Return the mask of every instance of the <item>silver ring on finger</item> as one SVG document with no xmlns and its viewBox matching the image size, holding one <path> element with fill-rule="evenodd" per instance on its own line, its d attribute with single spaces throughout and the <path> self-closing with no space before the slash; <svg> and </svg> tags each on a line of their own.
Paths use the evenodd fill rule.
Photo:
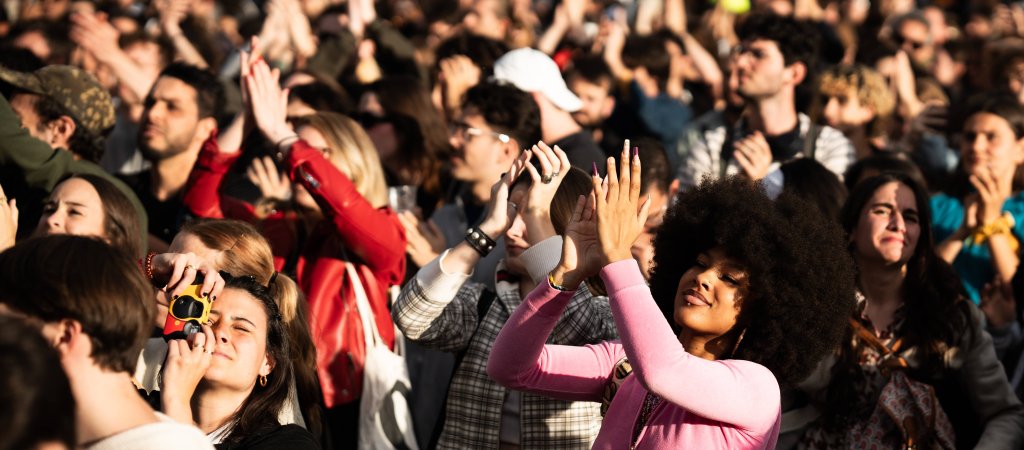
<svg viewBox="0 0 1024 450">
<path fill-rule="evenodd" d="M 553 177 L 551 178 L 557 178 L 560 174 L 560 172 L 556 170 L 556 171 L 553 172 L 551 176 Z"/>
<path fill-rule="evenodd" d="M 185 270 L 195 270 L 197 269 L 196 266 L 195 266 L 191 264 L 187 264 L 185 267 Z"/>
</svg>

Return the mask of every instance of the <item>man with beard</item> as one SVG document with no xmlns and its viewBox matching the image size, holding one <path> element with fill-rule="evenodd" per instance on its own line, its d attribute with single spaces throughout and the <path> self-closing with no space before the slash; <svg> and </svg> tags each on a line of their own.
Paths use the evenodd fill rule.
<svg viewBox="0 0 1024 450">
<path fill-rule="evenodd" d="M 176 63 L 164 69 L 150 91 L 144 103 L 145 108 L 140 122 L 138 145 L 145 159 L 152 164 L 149 170 L 123 177 L 124 181 L 136 191 L 149 216 L 150 248 L 158 251 L 173 239 L 185 218 L 186 210 L 181 201 L 182 192 L 203 144 L 217 128 L 216 117 L 224 109 L 225 95 L 222 87 L 214 75 L 192 66 Z"/>
<path fill-rule="evenodd" d="M 795 99 L 797 87 L 809 82 L 815 68 L 819 45 L 814 28 L 809 24 L 785 17 L 754 14 L 737 30 L 742 43 L 733 49 L 730 64 L 733 70 L 731 82 L 746 104 L 738 121 L 719 122 L 710 127 L 708 121 L 698 119 L 690 135 L 697 137 L 684 142 L 690 148 L 684 149 L 686 156 L 679 177 L 683 189 L 695 186 L 706 177 L 715 178 L 733 174 L 741 174 L 755 181 L 763 181 L 770 194 L 780 193 L 783 180 L 779 168 L 782 163 L 798 157 L 812 157 L 840 177 L 855 158 L 853 147 L 841 132 L 832 128 L 813 124 L 808 116 L 797 110 Z"/>
</svg>

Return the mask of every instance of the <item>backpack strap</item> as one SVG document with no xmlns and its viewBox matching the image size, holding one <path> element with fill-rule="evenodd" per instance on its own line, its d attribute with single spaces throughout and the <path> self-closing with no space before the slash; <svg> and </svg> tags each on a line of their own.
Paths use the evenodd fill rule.
<svg viewBox="0 0 1024 450">
<path fill-rule="evenodd" d="M 816 150 L 816 143 L 821 131 L 821 126 L 813 122 L 811 122 L 807 133 L 804 138 L 802 153 L 807 157 L 813 159 L 815 158 Z"/>
<path fill-rule="evenodd" d="M 894 341 L 891 347 L 886 345 L 870 330 L 869 330 L 859 321 L 851 317 L 849 321 L 854 331 L 861 340 L 882 355 L 882 361 L 889 360 L 894 361 L 895 365 L 901 368 L 908 368 L 908 363 L 903 357 L 896 354 L 902 346 L 903 339 L 899 338 Z"/>
</svg>

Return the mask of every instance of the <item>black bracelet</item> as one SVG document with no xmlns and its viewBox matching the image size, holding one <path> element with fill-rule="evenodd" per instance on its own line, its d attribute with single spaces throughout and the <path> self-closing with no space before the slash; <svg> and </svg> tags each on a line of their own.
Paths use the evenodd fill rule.
<svg viewBox="0 0 1024 450">
<path fill-rule="evenodd" d="M 496 242 L 478 228 L 474 227 L 468 230 L 465 239 L 467 243 L 483 257 L 485 257 L 494 249 Z"/>
</svg>

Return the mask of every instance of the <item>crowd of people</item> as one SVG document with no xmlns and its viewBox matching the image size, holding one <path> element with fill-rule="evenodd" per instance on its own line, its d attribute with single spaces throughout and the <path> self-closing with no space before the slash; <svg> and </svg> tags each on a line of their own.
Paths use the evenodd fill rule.
<svg viewBox="0 0 1024 450">
<path fill-rule="evenodd" d="M 682 448 L 778 449 L 929 448 L 1024 449 L 1024 269 L 1024 5 L 994 1 L 814 0 L 382 0 L 8 0 L 0 8 L 0 367 L 0 449 L 669 449 Z"/>
</svg>

